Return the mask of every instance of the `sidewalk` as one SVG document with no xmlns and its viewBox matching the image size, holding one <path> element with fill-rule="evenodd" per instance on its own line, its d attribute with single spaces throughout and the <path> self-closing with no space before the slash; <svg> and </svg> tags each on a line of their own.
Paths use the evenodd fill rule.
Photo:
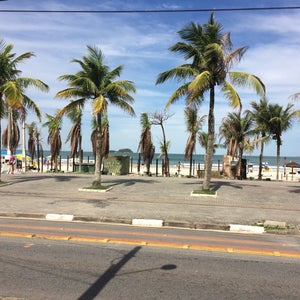
<svg viewBox="0 0 300 300">
<path fill-rule="evenodd" d="M 73 215 L 75 220 L 111 222 L 131 224 L 132 219 L 162 219 L 165 225 L 193 228 L 225 229 L 231 224 L 253 225 L 268 220 L 280 222 L 286 222 L 290 230 L 294 233 L 300 233 L 300 182 L 289 182 L 237 180 L 212 180 L 212 185 L 217 191 L 217 198 L 191 196 L 191 191 L 201 188 L 201 181 L 195 178 L 161 177 L 150 177 L 134 175 L 130 176 L 114 176 L 102 175 L 102 183 L 113 188 L 107 192 L 91 192 L 79 191 L 78 189 L 91 185 L 93 179 L 92 175 L 37 173 L 14 175 L 1 174 L 2 181 L 10 183 L 5 185 L 0 185 L 0 216 L 25 216 L 42 217 L 48 214 L 64 214 Z"/>
</svg>

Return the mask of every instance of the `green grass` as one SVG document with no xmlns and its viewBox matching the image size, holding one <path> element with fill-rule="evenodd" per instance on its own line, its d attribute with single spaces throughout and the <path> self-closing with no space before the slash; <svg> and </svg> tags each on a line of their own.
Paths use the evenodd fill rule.
<svg viewBox="0 0 300 300">
<path fill-rule="evenodd" d="M 107 186 L 102 185 L 98 186 L 92 186 L 84 187 L 84 189 L 97 190 L 106 190 L 110 187 Z"/>
<path fill-rule="evenodd" d="M 0 179 L 0 185 L 3 184 L 7 183 L 8 182 L 2 181 Z"/>
<path fill-rule="evenodd" d="M 210 195 L 216 195 L 216 191 L 210 190 L 206 190 L 200 189 L 202 190 L 195 190 L 194 189 L 193 194 L 197 194 Z"/>
</svg>

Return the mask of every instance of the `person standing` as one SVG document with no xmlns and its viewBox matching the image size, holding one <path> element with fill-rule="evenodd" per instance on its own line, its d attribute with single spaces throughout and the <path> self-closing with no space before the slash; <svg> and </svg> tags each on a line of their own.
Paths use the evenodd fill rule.
<svg viewBox="0 0 300 300">
<path fill-rule="evenodd" d="M 13 175 L 14 174 L 14 170 L 15 158 L 13 154 L 10 154 L 9 163 L 10 167 L 9 170 L 9 174 Z"/>
</svg>

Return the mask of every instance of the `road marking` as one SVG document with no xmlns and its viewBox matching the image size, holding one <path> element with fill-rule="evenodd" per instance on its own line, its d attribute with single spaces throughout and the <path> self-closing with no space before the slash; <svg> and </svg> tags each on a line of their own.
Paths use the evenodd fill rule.
<svg viewBox="0 0 300 300">
<path fill-rule="evenodd" d="M 238 247 L 234 248 L 230 248 L 221 245 L 217 245 L 186 244 L 175 242 L 165 242 L 153 240 L 149 241 L 139 240 L 135 239 L 117 238 L 110 239 L 106 238 L 98 237 L 93 237 L 71 236 L 66 235 L 44 234 L 38 234 L 34 235 L 24 232 L 0 232 L 0 236 L 13 237 L 36 238 L 65 241 L 69 241 L 69 240 L 81 242 L 98 243 L 102 243 L 121 244 L 142 246 L 161 247 L 179 249 L 187 249 L 203 251 L 218 252 L 241 254 L 254 255 L 260 255 L 276 257 L 283 257 L 300 259 L 300 252 L 292 251 L 283 251 L 281 252 L 268 249 L 248 248 L 244 248 Z"/>
</svg>

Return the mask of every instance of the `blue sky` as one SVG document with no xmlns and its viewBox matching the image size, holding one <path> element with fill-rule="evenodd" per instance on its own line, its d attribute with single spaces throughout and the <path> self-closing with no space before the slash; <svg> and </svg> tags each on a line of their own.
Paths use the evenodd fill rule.
<svg viewBox="0 0 300 300">
<path fill-rule="evenodd" d="M 162 111 L 171 93 L 178 87 L 178 83 L 172 82 L 156 86 L 155 82 L 158 74 L 183 63 L 182 57 L 168 51 L 169 47 L 179 41 L 177 33 L 183 26 L 192 21 L 204 24 L 208 19 L 211 12 L 175 13 L 128 13 L 118 14 L 32 13 L 0 12 L 0 38 L 14 45 L 14 51 L 18 54 L 28 51 L 33 51 L 37 55 L 18 67 L 23 71 L 22 76 L 29 76 L 41 79 L 50 86 L 50 93 L 43 93 L 28 89 L 27 93 L 37 104 L 43 113 L 54 114 L 56 110 L 66 105 L 68 100 L 54 99 L 54 95 L 60 90 L 65 88 L 66 84 L 57 80 L 59 75 L 74 73 L 78 70 L 78 65 L 70 62 L 74 58 L 81 59 L 86 53 L 86 45 L 95 45 L 101 48 L 105 56 L 105 64 L 113 68 L 123 64 L 124 68 L 121 78 L 133 81 L 137 89 L 133 106 L 137 117 L 132 118 L 116 107 L 109 106 L 110 136 L 111 151 L 126 148 L 137 150 L 141 130 L 140 123 L 140 112 L 152 113 Z M 245 46 L 250 46 L 242 61 L 234 69 L 248 72 L 259 76 L 266 85 L 268 101 L 285 106 L 290 101 L 289 96 L 300 91 L 300 10 L 278 10 L 252 11 L 215 12 L 216 21 L 223 24 L 225 32 L 230 32 L 234 48 Z M 160 0 L 104 1 L 64 0 L 9 0 L 0 3 L 0 10 L 10 9 L 39 10 L 120 10 L 195 9 L 285 6 L 300 6 L 300 1 L 232 1 Z M 174 115 L 164 123 L 167 137 L 171 142 L 170 153 L 183 153 L 188 135 L 186 131 L 183 112 L 184 108 L 184 99 L 169 107 L 168 112 Z M 300 123 L 296 122 L 291 130 L 283 134 L 282 156 L 300 156 L 300 140 L 299 135 Z M 226 114 L 232 110 L 222 95 L 217 93 L 215 110 L 217 130 Z M 90 150 L 91 106 L 87 105 L 84 113 L 83 126 L 83 136 L 84 150 Z M 249 108 L 249 102 L 260 100 L 251 90 L 239 90 L 245 109 Z M 153 142 L 158 153 L 161 137 L 160 127 L 152 126 Z M 61 136 L 64 142 L 71 125 L 68 120 L 64 118 Z M 271 142 L 266 148 L 265 155 L 276 155 L 276 142 Z M 200 108 L 200 115 L 208 114 L 208 96 Z M 47 129 L 40 126 L 45 149 L 50 148 L 47 144 Z M 29 114 L 27 122 L 36 121 L 35 117 Z M 203 149 L 197 144 L 196 153 L 203 153 Z M 300 109 L 300 101 L 294 103 L 294 109 Z M 70 145 L 63 143 L 63 150 L 68 150 Z M 204 124 L 203 131 L 208 129 Z M 216 154 L 222 154 L 222 150 Z"/>
</svg>

